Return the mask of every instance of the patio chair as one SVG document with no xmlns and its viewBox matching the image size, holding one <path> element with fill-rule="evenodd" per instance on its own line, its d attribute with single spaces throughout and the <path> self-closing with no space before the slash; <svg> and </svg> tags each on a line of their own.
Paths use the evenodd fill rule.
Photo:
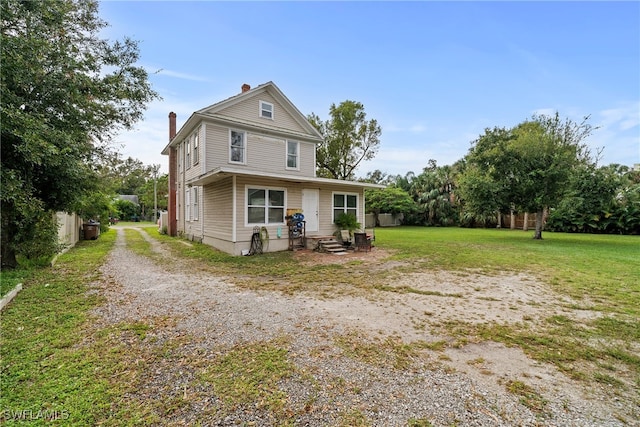
<svg viewBox="0 0 640 427">
<path fill-rule="evenodd" d="M 355 245 L 356 248 L 359 252 L 362 248 L 366 251 L 370 251 L 371 249 L 371 240 L 368 238 L 366 233 L 354 233 Z"/>
<path fill-rule="evenodd" d="M 353 242 L 351 234 L 348 230 L 340 230 L 340 236 L 342 243 L 345 248 L 351 248 Z"/>
<path fill-rule="evenodd" d="M 368 228 L 364 229 L 364 231 L 367 236 L 372 242 L 375 241 L 375 229 L 373 228 Z"/>
</svg>

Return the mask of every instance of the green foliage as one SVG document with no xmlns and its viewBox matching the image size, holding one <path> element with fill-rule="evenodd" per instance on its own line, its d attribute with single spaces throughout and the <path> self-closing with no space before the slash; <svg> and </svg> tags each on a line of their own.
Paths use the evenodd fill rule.
<svg viewBox="0 0 640 427">
<path fill-rule="evenodd" d="M 357 219 L 354 215 L 347 213 L 342 213 L 338 215 L 335 221 L 336 227 L 340 230 L 348 230 L 351 232 L 361 228 L 361 224 L 357 220 Z"/>
<path fill-rule="evenodd" d="M 435 226 L 448 226 L 457 224 L 459 215 L 458 213 L 457 198 L 455 194 L 457 186 L 456 183 L 459 165 L 438 167 L 435 160 L 430 160 L 428 167 L 424 168 L 423 173 L 413 177 L 410 186 L 410 193 L 413 197 L 418 207 L 417 211 L 418 219 L 415 223 L 424 225 Z"/>
<path fill-rule="evenodd" d="M 18 231 L 15 239 L 16 245 L 16 253 L 19 258 L 22 257 L 31 262 L 42 265 L 47 265 L 50 261 L 63 247 L 58 241 L 58 226 L 57 217 L 53 211 L 40 211 L 34 213 L 34 216 L 22 222 L 24 226 Z"/>
<path fill-rule="evenodd" d="M 31 2 L 7 0 L 2 2 L 0 60 L 2 64 L 1 93 L 1 133 L 2 155 L 0 168 L 2 191 L 2 268 L 12 268 L 16 266 L 15 252 L 20 224 L 30 217 L 34 209 L 69 211 L 84 195 L 98 188 L 93 160 L 105 150 L 110 137 L 123 128 L 129 128 L 142 117 L 146 103 L 158 97 L 148 84 L 146 70 L 134 65 L 138 58 L 137 44 L 129 39 L 113 42 L 99 38 L 99 33 L 107 24 L 98 18 L 98 1 L 86 0 L 70 0 Z"/>
<path fill-rule="evenodd" d="M 138 217 L 140 214 L 140 206 L 128 200 L 117 199 L 113 202 L 113 206 L 116 212 L 116 216 L 120 219 L 124 221 L 128 221 Z"/>
<path fill-rule="evenodd" d="M 490 227 L 496 225 L 498 212 L 503 208 L 495 195 L 499 190 L 499 184 L 492 180 L 477 167 L 471 164 L 459 180 L 459 189 L 458 194 L 463 203 L 463 207 L 460 213 L 460 222 L 462 226 L 473 227 L 477 226 Z"/>
<path fill-rule="evenodd" d="M 392 186 L 382 189 L 369 189 L 365 190 L 365 195 L 367 212 L 372 213 L 376 216 L 376 224 L 377 222 L 377 215 L 381 213 L 403 214 L 406 216 L 413 214 L 417 209 L 415 202 L 405 190 Z"/>
<path fill-rule="evenodd" d="M 573 173 L 567 190 L 567 194 L 557 207 L 551 211 L 547 225 L 550 230 L 570 232 L 581 232 L 627 234 L 640 234 L 640 185 L 633 181 L 634 174 L 625 168 L 618 165 L 611 165 L 599 168 L 589 165 L 576 169 Z"/>
<path fill-rule="evenodd" d="M 346 180 L 353 179 L 355 171 L 361 162 L 374 158 L 380 145 L 381 128 L 375 119 L 367 120 L 363 104 L 353 101 L 347 100 L 338 105 L 332 104 L 330 108 L 330 120 L 323 121 L 313 113 L 307 117 L 310 123 L 317 129 L 324 139 L 323 143 L 319 144 L 316 149 L 317 176 Z"/>
<path fill-rule="evenodd" d="M 92 219 L 100 223 L 100 228 L 102 232 L 107 231 L 109 226 L 109 219 L 114 213 L 114 208 L 112 204 L 112 197 L 101 191 L 95 191 L 88 194 L 83 195 L 79 201 L 75 204 L 74 211 L 82 218 L 87 221 Z"/>
<path fill-rule="evenodd" d="M 0 406 L 6 410 L 37 409 L 66 412 L 68 425 L 95 425 L 112 403 L 120 398 L 121 391 L 113 383 L 121 370 L 120 361 L 114 359 L 114 353 L 119 343 L 104 343 L 88 335 L 88 311 L 101 302 L 95 293 L 89 294 L 87 284 L 96 279 L 96 272 L 114 243 L 115 233 L 107 233 L 95 241 L 84 241 L 59 258 L 55 268 L 24 270 L 23 282 L 24 287 L 13 302 L 3 310 L 0 337 L 0 348 L 2 371 L 0 378 Z M 7 272 L 2 272 L 3 281 Z"/>
<path fill-rule="evenodd" d="M 491 211 L 506 212 L 510 209 L 525 212 L 537 212 L 540 218 L 544 209 L 557 206 L 563 197 L 573 170 L 583 164 L 589 164 L 589 154 L 582 141 L 591 134 L 593 127 L 587 123 L 588 116 L 579 124 L 569 120 L 561 121 L 558 113 L 553 116 L 537 115 L 509 130 L 502 128 L 487 129 L 474 144 L 466 158 L 468 165 L 465 178 L 461 179 L 461 193 L 468 206 L 466 212 L 468 221 L 475 215 L 487 217 Z M 542 221 L 536 224 L 535 238 L 542 238 Z"/>
</svg>

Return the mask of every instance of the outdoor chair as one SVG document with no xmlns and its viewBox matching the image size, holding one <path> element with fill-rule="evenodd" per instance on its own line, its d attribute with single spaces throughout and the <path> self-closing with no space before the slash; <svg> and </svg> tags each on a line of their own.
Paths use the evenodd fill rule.
<svg viewBox="0 0 640 427">
<path fill-rule="evenodd" d="M 364 231 L 367 236 L 368 239 L 373 242 L 374 240 L 375 242 L 375 229 L 373 228 L 366 228 Z"/>
<path fill-rule="evenodd" d="M 355 243 L 355 247 L 359 252 L 362 248 L 366 251 L 370 251 L 371 249 L 371 240 L 368 238 L 366 233 L 354 233 Z"/>
<path fill-rule="evenodd" d="M 341 230 L 340 232 L 340 236 L 342 243 L 345 248 L 351 248 L 353 242 L 351 234 L 348 230 Z"/>
</svg>

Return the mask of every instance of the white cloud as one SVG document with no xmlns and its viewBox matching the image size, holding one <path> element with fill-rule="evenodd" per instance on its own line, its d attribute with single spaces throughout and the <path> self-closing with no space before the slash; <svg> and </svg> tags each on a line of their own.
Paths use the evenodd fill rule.
<svg viewBox="0 0 640 427">
<path fill-rule="evenodd" d="M 427 132 L 428 128 L 425 124 L 419 123 L 403 125 L 392 124 L 390 125 L 383 125 L 382 128 L 383 134 L 387 132 L 392 133 L 408 132 L 416 134 L 417 133 L 422 133 Z"/>
<path fill-rule="evenodd" d="M 598 115 L 600 119 L 600 121 L 598 125 L 604 128 L 609 128 L 618 129 L 622 131 L 626 131 L 634 128 L 640 126 L 640 102 L 630 103 L 616 108 L 613 108 L 600 111 Z"/>
<path fill-rule="evenodd" d="M 170 70 L 162 68 L 152 72 L 161 76 L 165 76 L 172 77 L 185 80 L 201 82 L 209 82 L 210 80 L 204 77 L 199 76 Z"/>
</svg>

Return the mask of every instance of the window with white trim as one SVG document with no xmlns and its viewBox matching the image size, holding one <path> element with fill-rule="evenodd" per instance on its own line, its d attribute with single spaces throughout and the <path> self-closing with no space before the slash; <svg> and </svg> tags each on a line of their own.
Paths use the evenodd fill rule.
<svg viewBox="0 0 640 427">
<path fill-rule="evenodd" d="M 233 163 L 240 163 L 244 165 L 246 156 L 246 133 L 242 131 L 230 130 L 230 144 L 229 161 Z"/>
<path fill-rule="evenodd" d="M 285 208 L 285 200 L 286 194 L 284 189 L 247 187 L 246 191 L 247 209 L 246 213 L 247 223 L 252 225 L 269 224 L 284 224 Z"/>
<path fill-rule="evenodd" d="M 182 172 L 183 168 L 183 155 L 184 157 L 183 150 L 183 144 L 178 144 L 177 150 L 178 152 L 178 163 L 179 171 Z"/>
<path fill-rule="evenodd" d="M 199 160 L 199 130 L 194 133 L 193 138 L 193 164 L 194 166 L 198 164 Z"/>
<path fill-rule="evenodd" d="M 185 169 L 189 169 L 191 166 L 191 146 L 190 139 L 186 139 L 184 142 L 185 148 Z"/>
<path fill-rule="evenodd" d="M 287 152 L 286 167 L 288 169 L 299 169 L 299 161 L 298 163 L 299 155 L 299 142 L 295 141 L 290 141 L 288 140 L 286 144 L 287 148 Z"/>
<path fill-rule="evenodd" d="M 358 194 L 349 194 L 333 193 L 333 221 L 335 221 L 341 213 L 345 213 L 353 215 L 357 218 Z"/>
<path fill-rule="evenodd" d="M 191 194 L 192 202 L 192 212 L 193 220 L 198 220 L 199 216 L 199 194 L 198 187 L 193 187 L 192 190 L 192 196 Z"/>
<path fill-rule="evenodd" d="M 190 198 L 191 188 L 187 188 L 185 191 L 185 204 L 184 202 L 185 210 L 185 221 L 191 221 L 191 202 Z"/>
<path fill-rule="evenodd" d="M 260 101 L 259 103 L 260 107 L 260 117 L 262 118 L 273 119 L 274 112 L 274 108 L 273 104 L 264 101 Z"/>
</svg>

